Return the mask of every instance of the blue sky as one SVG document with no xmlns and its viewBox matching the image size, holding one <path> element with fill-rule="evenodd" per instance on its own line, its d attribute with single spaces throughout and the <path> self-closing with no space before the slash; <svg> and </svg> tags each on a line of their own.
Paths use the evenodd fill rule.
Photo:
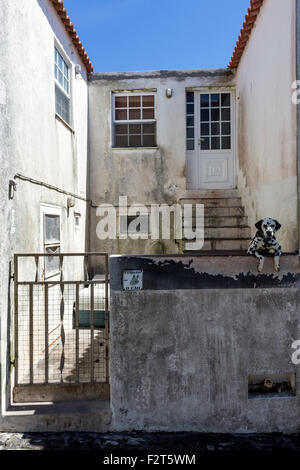
<svg viewBox="0 0 300 470">
<path fill-rule="evenodd" d="M 250 0 L 64 0 L 65 6 L 97 72 L 175 69 L 210 68 L 227 67 L 244 20 L 245 15 L 250 4 Z"/>
</svg>

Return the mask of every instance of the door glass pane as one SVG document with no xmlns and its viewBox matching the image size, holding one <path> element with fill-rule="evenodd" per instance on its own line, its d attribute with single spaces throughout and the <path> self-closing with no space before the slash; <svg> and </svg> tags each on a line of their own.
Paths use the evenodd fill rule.
<svg viewBox="0 0 300 470">
<path fill-rule="evenodd" d="M 219 107 L 220 105 L 220 95 L 218 94 L 212 94 L 211 97 L 211 107 Z"/>
<path fill-rule="evenodd" d="M 207 121 L 211 120 L 209 118 L 209 109 L 201 109 L 201 121 Z"/>
<path fill-rule="evenodd" d="M 209 94 L 201 94 L 200 99 L 200 105 L 202 108 L 205 107 L 209 107 Z"/>
<path fill-rule="evenodd" d="M 201 135 L 209 135 L 209 123 L 202 123 L 201 126 Z"/>
<path fill-rule="evenodd" d="M 209 150 L 210 147 L 209 142 L 209 137 L 202 137 L 201 140 L 201 150 Z"/>
<path fill-rule="evenodd" d="M 222 108 L 221 111 L 221 117 L 222 121 L 230 121 L 231 114 L 230 112 L 230 108 Z"/>
<path fill-rule="evenodd" d="M 211 135 L 219 135 L 220 133 L 220 124 L 218 123 L 212 123 L 211 126 Z"/>
<path fill-rule="evenodd" d="M 230 122 L 223 122 L 222 125 L 222 134 L 225 135 L 230 135 L 231 131 L 231 127 Z"/>
<path fill-rule="evenodd" d="M 212 137 L 211 140 L 211 149 L 214 150 L 219 150 L 220 148 L 220 137 Z"/>
<path fill-rule="evenodd" d="M 222 149 L 230 149 L 231 147 L 231 137 L 229 136 L 225 137 L 222 137 Z"/>
<path fill-rule="evenodd" d="M 187 150 L 194 150 L 194 140 L 192 140 L 188 139 L 187 142 Z"/>
<path fill-rule="evenodd" d="M 211 121 L 219 121 L 220 117 L 220 114 L 219 109 L 211 109 Z"/>
<path fill-rule="evenodd" d="M 231 106 L 230 93 L 225 93 L 221 94 L 221 106 L 224 107 L 224 106 L 229 107 Z"/>
</svg>

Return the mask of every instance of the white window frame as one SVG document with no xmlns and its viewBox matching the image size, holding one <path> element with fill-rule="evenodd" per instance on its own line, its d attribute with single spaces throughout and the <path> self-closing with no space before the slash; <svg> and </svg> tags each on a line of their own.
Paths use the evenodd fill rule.
<svg viewBox="0 0 300 470">
<path fill-rule="evenodd" d="M 41 253 L 46 253 L 46 247 L 56 246 L 60 248 L 60 254 L 62 251 L 62 211 L 61 207 L 44 204 L 40 204 L 40 229 L 41 239 L 40 243 L 41 247 Z M 60 217 L 60 243 L 46 243 L 45 236 L 45 215 L 54 215 Z M 51 278 L 60 274 L 60 269 L 56 272 L 51 272 L 48 276 L 46 270 L 46 257 L 43 257 L 42 274 L 45 280 Z"/>
<path fill-rule="evenodd" d="M 54 88 L 55 110 L 55 115 L 67 125 L 67 126 L 72 128 L 72 120 L 73 122 L 72 115 L 72 64 L 71 62 L 63 50 L 60 44 L 55 40 L 54 43 Z M 59 54 L 66 65 L 68 69 L 68 93 L 64 88 L 59 82 L 55 75 L 56 64 L 55 55 L 55 50 Z M 63 116 L 58 113 L 56 107 L 56 86 L 63 93 L 68 100 L 69 104 L 69 121 L 66 121 Z"/>
<path fill-rule="evenodd" d="M 146 91 L 148 92 L 140 91 L 134 92 L 112 92 L 112 148 L 117 148 L 128 149 L 132 148 L 137 149 L 153 148 L 157 148 L 157 104 L 156 106 L 157 95 L 156 91 Z M 117 147 L 115 144 L 116 139 L 115 126 L 119 124 L 150 124 L 155 123 L 155 137 L 156 145 L 153 147 L 142 146 L 136 147 Z M 154 96 L 154 117 L 153 119 L 119 120 L 115 120 L 115 98 L 118 97 L 125 97 L 138 96 Z M 141 109 L 141 117 L 142 115 L 142 101 L 141 106 L 136 108 L 137 109 Z M 125 108 L 129 110 L 129 107 Z M 130 109 L 136 109 L 132 108 Z"/>
</svg>

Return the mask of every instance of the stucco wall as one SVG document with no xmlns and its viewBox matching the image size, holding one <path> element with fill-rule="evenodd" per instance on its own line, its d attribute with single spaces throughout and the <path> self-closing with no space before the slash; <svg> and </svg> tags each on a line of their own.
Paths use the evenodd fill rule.
<svg viewBox="0 0 300 470">
<path fill-rule="evenodd" d="M 296 79 L 295 64 L 295 27 L 296 21 L 295 0 L 265 0 L 237 70 L 238 122 L 238 185 L 253 232 L 255 232 L 254 223 L 264 217 L 273 217 L 283 224 L 277 238 L 281 243 L 284 251 L 298 250 L 297 194 L 296 122 L 296 106 L 292 104 L 292 82 Z"/>
<path fill-rule="evenodd" d="M 110 269 L 111 279 L 111 345 L 110 350 L 111 402 L 114 430 L 228 432 L 298 432 L 300 428 L 299 399 L 299 366 L 292 363 L 292 342 L 300 337 L 299 313 L 299 265 L 297 257 L 282 257 L 282 274 L 273 276 L 271 262 L 266 264 L 264 274 L 257 276 L 255 259 L 248 257 L 136 257 L 111 257 Z M 264 377 L 296 373 L 296 396 L 248 398 L 248 381 L 250 376 L 260 375 Z M 143 271 L 143 290 L 134 292 L 122 291 L 122 273 L 123 269 L 138 269 Z"/>
<path fill-rule="evenodd" d="M 1 259 L 1 367 L 2 371 L 1 380 L 2 396 L 8 383 L 7 369 L 9 350 L 8 346 L 14 331 L 7 329 L 11 323 L 9 302 L 12 286 L 9 280 L 9 266 L 14 252 L 42 252 L 41 220 L 40 203 L 46 204 L 60 208 L 62 215 L 61 251 L 85 252 L 87 204 L 75 198 L 75 207 L 67 211 L 67 195 L 16 178 L 17 190 L 12 201 L 8 199 L 8 182 L 18 173 L 85 197 L 87 180 L 87 76 L 84 66 L 51 2 L 47 0 L 12 0 L 8 2 L 0 2 L 1 27 L 0 58 L 0 101 L 1 211 L 1 229 L 0 233 Z M 71 64 L 72 86 L 73 132 L 55 117 L 54 58 L 54 42 L 56 38 Z M 82 262 L 69 267 L 65 280 L 71 272 L 73 277 L 82 275 Z M 75 228 L 74 211 L 81 213 L 80 228 Z M 81 73 L 75 77 L 74 64 L 81 64 Z"/>
<path fill-rule="evenodd" d="M 174 203 L 186 191 L 186 88 L 234 86 L 234 73 L 228 70 L 192 70 L 190 71 L 165 71 L 94 74 L 89 82 L 89 139 L 90 183 L 91 197 L 96 205 L 104 202 L 117 205 L 119 200 L 119 195 L 128 196 L 128 203 L 150 204 L 155 203 Z M 142 148 L 121 149 L 112 147 L 112 92 L 117 91 L 153 91 L 156 97 L 157 139 L 157 148 L 146 149 Z M 95 250 L 106 250 L 112 253 L 154 253 L 162 248 L 150 242 L 126 243 L 122 241 L 114 242 L 104 242 L 96 239 L 96 226 L 99 220 L 93 210 L 91 221 L 91 247 Z M 163 243 L 167 253 L 177 252 L 177 247 L 170 243 Z M 166 97 L 166 88 L 171 88 L 174 94 L 170 99 Z"/>
</svg>

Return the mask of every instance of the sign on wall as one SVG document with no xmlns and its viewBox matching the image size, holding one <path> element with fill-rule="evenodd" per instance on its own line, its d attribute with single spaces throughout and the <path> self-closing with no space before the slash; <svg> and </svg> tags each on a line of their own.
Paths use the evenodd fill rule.
<svg viewBox="0 0 300 470">
<path fill-rule="evenodd" d="M 123 275 L 122 282 L 123 290 L 127 291 L 142 290 L 143 288 L 143 271 L 141 270 L 125 270 L 127 271 L 123 271 Z"/>
</svg>

